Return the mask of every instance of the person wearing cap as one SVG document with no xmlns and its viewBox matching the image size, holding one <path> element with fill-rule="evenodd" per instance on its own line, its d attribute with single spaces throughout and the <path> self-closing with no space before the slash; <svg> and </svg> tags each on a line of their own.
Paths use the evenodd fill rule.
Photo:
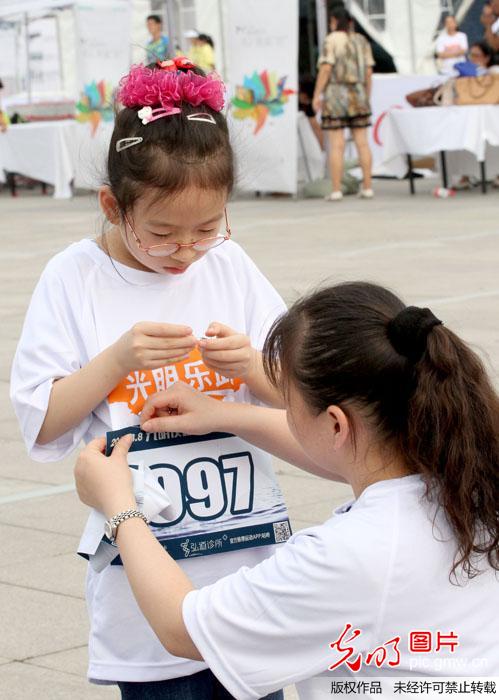
<svg viewBox="0 0 499 700">
<path fill-rule="evenodd" d="M 147 17 L 146 25 L 151 37 L 151 41 L 147 45 L 147 63 L 153 63 L 157 61 L 161 61 L 169 58 L 170 52 L 169 46 L 170 46 L 169 38 L 162 31 L 163 22 L 161 17 L 155 13 Z"/>
<path fill-rule="evenodd" d="M 190 41 L 191 46 L 187 55 L 195 65 L 199 66 L 206 73 L 212 73 L 215 69 L 215 58 L 213 40 L 208 35 L 200 33 L 192 29 L 184 32 L 184 37 Z"/>
</svg>

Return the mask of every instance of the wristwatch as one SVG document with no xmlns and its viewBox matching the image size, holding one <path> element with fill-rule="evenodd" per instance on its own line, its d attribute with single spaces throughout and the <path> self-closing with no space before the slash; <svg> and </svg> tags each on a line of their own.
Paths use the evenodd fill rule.
<svg viewBox="0 0 499 700">
<path fill-rule="evenodd" d="M 104 535 L 114 544 L 116 539 L 117 531 L 120 524 L 126 520 L 137 517 L 142 519 L 148 525 L 148 519 L 140 510 L 130 509 L 121 512 L 104 523 Z"/>
</svg>

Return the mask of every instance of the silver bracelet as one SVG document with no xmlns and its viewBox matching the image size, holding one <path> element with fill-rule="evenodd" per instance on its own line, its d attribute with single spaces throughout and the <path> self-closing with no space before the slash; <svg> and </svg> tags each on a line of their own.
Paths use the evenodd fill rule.
<svg viewBox="0 0 499 700">
<path fill-rule="evenodd" d="M 133 518 L 141 518 L 147 525 L 149 521 L 146 516 L 141 511 L 134 509 L 129 509 L 119 513 L 106 522 L 104 528 L 104 532 L 107 538 L 114 544 L 116 539 L 117 531 L 120 524 L 126 520 Z"/>
</svg>

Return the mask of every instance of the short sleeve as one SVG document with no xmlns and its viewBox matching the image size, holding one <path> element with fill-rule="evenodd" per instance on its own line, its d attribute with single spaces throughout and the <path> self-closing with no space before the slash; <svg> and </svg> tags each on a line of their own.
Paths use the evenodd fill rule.
<svg viewBox="0 0 499 700">
<path fill-rule="evenodd" d="M 467 34 L 463 32 L 461 35 L 462 46 L 463 50 L 467 52 L 469 47 L 469 44 Z"/>
<path fill-rule="evenodd" d="M 79 333 L 75 318 L 78 314 L 69 297 L 69 292 L 58 273 L 59 266 L 54 259 L 44 271 L 35 289 L 29 306 L 11 370 L 10 396 L 21 430 L 29 456 L 40 462 L 57 461 L 71 452 L 79 443 L 87 430 L 91 420 L 90 416 L 80 425 L 47 445 L 37 445 L 36 441 L 47 411 L 51 390 L 55 380 L 73 373 L 81 368 L 82 362 L 78 339 Z"/>
<path fill-rule="evenodd" d="M 335 62 L 334 43 L 333 35 L 329 33 L 324 40 L 322 52 L 318 59 L 317 66 L 318 67 L 325 63 L 333 66 Z"/>
<path fill-rule="evenodd" d="M 236 269 L 245 302 L 246 334 L 250 337 L 252 346 L 257 349 L 261 350 L 270 329 L 275 320 L 286 312 L 287 308 L 282 298 L 248 255 L 238 245 L 239 257 Z"/>
<path fill-rule="evenodd" d="M 341 635 L 346 623 L 362 626 L 363 636 L 357 651 L 362 652 L 372 641 L 374 633 L 374 613 L 380 601 L 380 592 L 359 563 L 359 559 L 347 544 L 344 530 L 335 542 L 322 537 L 324 525 L 296 534 L 271 557 L 252 569 L 246 567 L 208 587 L 188 593 L 183 604 L 184 623 L 194 643 L 212 671 L 232 695 L 242 700 L 257 699 L 283 687 L 325 672 L 333 661 L 330 643 Z"/>
</svg>

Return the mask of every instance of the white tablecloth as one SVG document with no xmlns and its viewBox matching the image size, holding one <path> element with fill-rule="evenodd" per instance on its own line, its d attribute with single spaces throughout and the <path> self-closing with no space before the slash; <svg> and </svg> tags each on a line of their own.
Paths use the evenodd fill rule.
<svg viewBox="0 0 499 700">
<path fill-rule="evenodd" d="M 472 154 L 479 161 L 484 161 L 491 151 L 490 147 L 499 147 L 499 105 L 478 105 L 476 106 L 458 106 L 397 109 L 392 111 L 387 115 L 384 127 L 383 159 L 386 164 L 400 162 L 397 168 L 397 176 L 404 177 L 408 166 L 400 161 L 400 156 L 408 154 L 421 156 L 434 154 L 440 151 L 465 151 Z"/>
<path fill-rule="evenodd" d="M 54 198 L 68 198 L 72 195 L 71 184 L 80 187 L 96 189 L 105 178 L 105 158 L 113 124 L 103 122 L 93 136 L 89 124 L 81 124 L 73 120 L 45 122 L 11 125 L 5 133 L 0 133 L 0 180 L 5 181 L 4 171 L 13 172 L 36 179 L 54 186 Z"/>
<path fill-rule="evenodd" d="M 4 181 L 4 171 L 13 172 L 45 182 L 54 186 L 54 198 L 68 198 L 72 196 L 72 186 L 87 189 L 97 189 L 106 179 L 106 158 L 114 123 L 102 122 L 93 136 L 89 124 L 82 124 L 73 120 L 49 122 L 41 122 L 13 125 L 4 133 L 0 133 L 0 181 Z M 298 126 L 300 134 L 299 161 L 299 172 L 303 181 L 324 177 L 325 155 L 321 150 L 306 117 L 300 112 L 298 118 Z M 237 148 L 238 141 L 234 139 Z"/>
</svg>

